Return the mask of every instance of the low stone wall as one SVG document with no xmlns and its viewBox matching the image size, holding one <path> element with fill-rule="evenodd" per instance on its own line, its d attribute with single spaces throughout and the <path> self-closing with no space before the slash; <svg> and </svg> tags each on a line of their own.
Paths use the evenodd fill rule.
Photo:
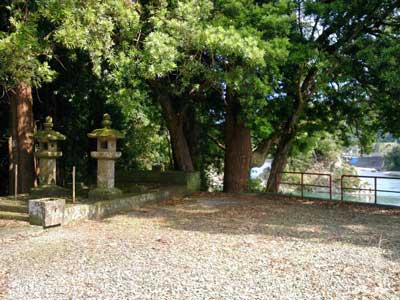
<svg viewBox="0 0 400 300">
<path fill-rule="evenodd" d="M 163 172 L 157 171 L 119 171 L 116 175 L 116 182 L 123 183 L 155 183 L 171 185 L 180 185 L 185 186 L 188 191 L 199 191 L 201 183 L 200 176 L 200 172 L 167 171 Z"/>
<path fill-rule="evenodd" d="M 112 199 L 95 201 L 86 203 L 69 204 L 60 206 L 57 211 L 63 211 L 62 224 L 66 224 L 80 220 L 97 219 L 123 212 L 129 211 L 149 203 L 155 203 L 175 197 L 188 195 L 200 189 L 200 174 L 197 172 L 187 172 L 169 171 L 165 172 L 155 171 L 136 171 L 132 172 L 117 173 L 116 181 L 126 187 L 134 186 L 127 189 L 130 193 L 120 195 Z M 35 202 L 32 200 L 30 212 L 32 222 L 33 223 L 46 227 L 55 225 L 52 218 L 52 203 L 48 203 L 47 198 L 39 199 Z M 137 193 L 136 189 L 144 188 L 139 184 L 150 185 L 150 188 L 146 189 L 141 193 Z M 36 209 L 34 204 L 41 207 L 40 211 Z M 155 186 L 151 189 L 152 183 Z"/>
<path fill-rule="evenodd" d="M 65 207 L 63 224 L 66 224 L 81 220 L 97 219 L 112 215 L 117 213 L 129 211 L 135 208 L 139 208 L 145 204 L 154 203 L 175 197 L 188 195 L 194 192 L 189 190 L 184 186 L 169 186 L 170 187 L 161 190 L 147 193 L 128 196 L 124 196 L 111 200 L 98 201 L 93 203 L 83 204 L 69 204 Z"/>
</svg>

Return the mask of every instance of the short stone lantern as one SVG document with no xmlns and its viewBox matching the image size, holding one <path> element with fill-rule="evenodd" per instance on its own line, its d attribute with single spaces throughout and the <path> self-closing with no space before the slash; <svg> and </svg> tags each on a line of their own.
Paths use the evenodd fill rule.
<svg viewBox="0 0 400 300">
<path fill-rule="evenodd" d="M 39 187 L 31 189 L 31 194 L 38 196 L 58 196 L 66 194 L 66 190 L 56 185 L 57 164 L 56 159 L 62 156 L 62 152 L 58 148 L 58 142 L 66 139 L 65 135 L 53 130 L 53 119 L 49 116 L 45 118 L 44 130 L 36 132 L 33 136 L 35 140 L 39 143 L 39 147 L 35 153 L 35 155 L 39 160 L 40 173 L 39 176 Z"/>
<path fill-rule="evenodd" d="M 97 139 L 97 151 L 91 152 L 91 157 L 97 159 L 97 187 L 89 191 L 89 199 L 109 199 L 114 198 L 122 193 L 119 189 L 115 188 L 115 160 L 121 156 L 121 152 L 116 152 L 117 144 L 117 139 L 124 138 L 124 134 L 117 130 L 111 128 L 112 121 L 109 114 L 104 114 L 102 124 L 104 128 L 96 129 L 87 135 L 88 137 Z"/>
</svg>

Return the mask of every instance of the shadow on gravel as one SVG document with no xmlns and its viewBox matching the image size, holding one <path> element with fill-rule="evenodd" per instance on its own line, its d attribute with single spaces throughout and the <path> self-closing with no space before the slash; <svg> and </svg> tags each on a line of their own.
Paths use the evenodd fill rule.
<svg viewBox="0 0 400 300">
<path fill-rule="evenodd" d="M 154 218 L 161 219 L 163 226 L 179 230 L 204 232 L 215 234 L 245 235 L 250 234 L 262 235 L 268 239 L 299 239 L 325 243 L 339 242 L 352 244 L 364 247 L 378 247 L 385 250 L 385 256 L 391 260 L 400 260 L 400 209 L 387 209 L 348 204 L 329 203 L 322 201 L 289 199 L 281 197 L 271 197 L 231 195 L 193 197 L 186 200 L 176 200 L 166 201 L 163 205 L 149 206 L 127 214 L 128 217 L 137 218 Z"/>
</svg>

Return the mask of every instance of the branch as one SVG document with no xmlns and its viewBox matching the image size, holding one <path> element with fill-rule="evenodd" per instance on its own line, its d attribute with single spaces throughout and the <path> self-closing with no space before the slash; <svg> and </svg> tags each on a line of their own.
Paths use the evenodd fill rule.
<svg viewBox="0 0 400 300">
<path fill-rule="evenodd" d="M 312 42 L 314 40 L 314 36 L 317 26 L 319 22 L 320 18 L 321 17 L 317 16 L 316 20 L 311 33 L 310 38 Z"/>
<path fill-rule="evenodd" d="M 212 141 L 221 149 L 222 149 L 224 152 L 226 148 L 224 144 L 220 142 L 217 138 L 214 137 L 209 134 L 206 135 L 212 140 L 210 141 Z"/>
<path fill-rule="evenodd" d="M 300 33 L 302 37 L 304 37 L 302 24 L 301 19 L 301 1 L 299 0 L 297 2 L 298 7 L 297 5 L 298 20 L 298 24 Z"/>
<path fill-rule="evenodd" d="M 385 7 L 381 7 L 379 1 L 377 6 L 367 12 L 367 19 L 357 22 L 349 23 L 348 18 L 344 19 L 342 18 L 336 21 L 332 24 L 316 39 L 316 43 L 319 44 L 319 48 L 327 51 L 331 54 L 338 50 L 341 46 L 350 41 L 358 37 L 362 32 L 367 30 L 369 26 L 376 27 L 383 24 L 387 18 L 399 4 L 398 1 L 393 1 L 391 4 Z M 340 32 L 344 32 L 335 44 L 329 45 L 329 37 L 331 34 Z M 383 13 L 379 12 L 383 10 L 381 9 L 384 8 Z M 351 17 L 350 13 L 348 17 Z"/>
<path fill-rule="evenodd" d="M 317 67 L 316 66 L 312 66 L 308 72 L 305 78 L 300 87 L 299 94 L 298 96 L 301 98 L 304 96 L 307 91 L 309 91 L 313 84 L 318 71 Z M 310 92 L 309 94 L 311 94 Z"/>
<path fill-rule="evenodd" d="M 55 60 L 59 63 L 64 70 L 68 70 L 67 69 L 62 62 L 58 57 L 57 55 L 54 55 Z"/>
<path fill-rule="evenodd" d="M 256 148 L 253 152 L 252 154 L 251 167 L 258 167 L 262 165 L 265 161 L 273 145 L 277 143 L 279 141 L 279 137 L 277 133 L 276 133 L 267 139 L 265 139 L 258 144 Z"/>
<path fill-rule="evenodd" d="M 209 82 L 205 81 L 204 82 L 200 84 L 198 91 L 199 92 L 204 92 L 206 89 L 208 85 L 208 83 Z M 189 91 L 189 95 L 194 95 L 192 94 L 196 93 L 196 88 L 194 87 Z"/>
</svg>

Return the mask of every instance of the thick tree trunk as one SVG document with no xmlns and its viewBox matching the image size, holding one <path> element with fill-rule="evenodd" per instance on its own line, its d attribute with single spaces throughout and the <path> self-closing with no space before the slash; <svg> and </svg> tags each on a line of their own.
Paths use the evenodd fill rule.
<svg viewBox="0 0 400 300">
<path fill-rule="evenodd" d="M 171 100 L 168 96 L 163 95 L 159 96 L 159 101 L 163 109 L 168 130 L 169 130 L 170 138 L 174 159 L 176 169 L 182 171 L 194 171 L 194 168 L 189 146 L 185 135 L 184 128 L 184 119 L 183 112 L 179 113 L 175 112 Z"/>
<path fill-rule="evenodd" d="M 225 149 L 224 172 L 224 192 L 238 193 L 246 191 L 248 187 L 249 174 L 252 154 L 251 143 L 251 137 L 250 130 L 245 126 L 244 122 L 238 119 L 238 111 L 235 106 L 239 106 L 230 104 L 227 108 L 225 131 Z"/>
<path fill-rule="evenodd" d="M 189 150 L 193 167 L 196 171 L 200 168 L 199 164 L 199 160 L 200 152 L 199 146 L 200 130 L 197 122 L 196 121 L 195 110 L 191 107 L 185 111 L 183 122 L 183 130 L 185 135 Z"/>
<path fill-rule="evenodd" d="M 34 185 L 35 175 L 34 164 L 33 145 L 34 145 L 32 137 L 34 129 L 33 112 L 32 108 L 33 104 L 32 99 L 32 91 L 30 86 L 21 83 L 15 87 L 13 94 L 11 96 L 10 107 L 11 105 L 11 124 L 13 156 L 13 161 L 10 165 L 10 192 L 14 192 L 14 179 L 15 165 L 18 164 L 18 193 L 27 193 Z"/>
</svg>

